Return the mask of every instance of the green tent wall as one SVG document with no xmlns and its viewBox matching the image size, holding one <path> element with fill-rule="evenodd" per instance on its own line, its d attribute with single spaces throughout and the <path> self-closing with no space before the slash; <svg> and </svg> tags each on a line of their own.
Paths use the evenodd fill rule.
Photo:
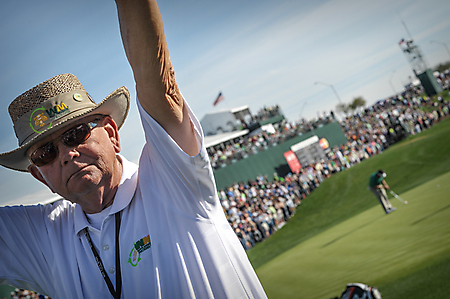
<svg viewBox="0 0 450 299">
<path fill-rule="evenodd" d="M 217 188 L 221 190 L 235 183 L 242 182 L 246 182 L 251 179 L 254 180 L 259 174 L 266 175 L 269 180 L 273 180 L 273 174 L 284 175 L 289 172 L 289 168 L 283 154 L 290 149 L 291 146 L 308 138 L 314 135 L 310 131 L 308 132 L 260 152 L 216 170 L 214 172 Z M 340 125 L 336 122 L 327 124 L 314 130 L 314 134 L 321 138 L 325 138 L 328 140 L 330 147 L 338 146 L 346 143 L 347 141 Z"/>
</svg>

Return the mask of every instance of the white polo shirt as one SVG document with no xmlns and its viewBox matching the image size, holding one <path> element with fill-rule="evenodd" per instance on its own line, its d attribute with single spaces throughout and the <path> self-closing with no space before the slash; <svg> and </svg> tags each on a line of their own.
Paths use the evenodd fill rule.
<svg viewBox="0 0 450 299">
<path fill-rule="evenodd" d="M 66 201 L 50 206 L 5 207 L 0 209 L 0 282 L 46 294 L 53 298 L 112 298 L 82 230 L 87 227 L 111 281 L 115 287 L 115 227 L 114 214 L 121 210 L 122 216 L 120 231 L 120 256 L 122 283 L 122 298 L 266 298 L 264 291 L 238 239 L 226 220 L 217 195 L 212 171 L 203 141 L 203 134 L 198 121 L 189 108 L 191 120 L 197 133 L 201 149 L 197 156 L 191 157 L 184 153 L 159 124 L 148 115 L 138 103 L 146 140 L 138 166 L 121 157 L 123 164 L 123 175 L 113 204 L 106 219 L 101 224 L 91 225 L 80 206 Z"/>
</svg>

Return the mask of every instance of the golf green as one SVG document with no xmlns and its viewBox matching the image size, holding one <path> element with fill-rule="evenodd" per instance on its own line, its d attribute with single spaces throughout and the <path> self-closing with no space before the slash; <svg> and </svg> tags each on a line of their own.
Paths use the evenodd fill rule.
<svg viewBox="0 0 450 299">
<path fill-rule="evenodd" d="M 257 269 L 258 274 L 269 298 L 330 298 L 340 295 L 348 282 L 360 282 L 379 287 L 384 298 L 397 298 L 383 291 L 383 285 L 388 285 L 387 290 L 395 290 L 395 281 L 402 281 L 432 265 L 438 265 L 443 261 L 448 261 L 450 257 L 450 231 L 448 221 L 450 217 L 450 173 L 447 173 L 399 195 L 409 202 L 406 206 L 393 197 L 390 201 L 398 209 L 390 215 L 385 215 L 380 205 L 375 206 L 320 233 L 285 252 Z M 443 271 L 447 276 L 438 276 L 444 286 L 449 281 L 450 275 L 449 271 Z M 419 279 L 414 285 L 418 290 L 421 288 Z M 411 284 L 401 284 L 408 288 L 411 294 Z M 401 294 L 401 290 L 396 289 L 396 295 Z"/>
</svg>

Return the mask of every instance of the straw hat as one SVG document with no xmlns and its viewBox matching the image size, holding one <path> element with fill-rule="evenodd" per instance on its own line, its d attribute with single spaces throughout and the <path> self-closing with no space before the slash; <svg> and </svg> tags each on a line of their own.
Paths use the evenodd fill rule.
<svg viewBox="0 0 450 299">
<path fill-rule="evenodd" d="M 10 105 L 8 110 L 14 126 L 14 130 L 18 141 L 18 148 L 9 152 L 0 154 L 0 165 L 15 170 L 26 172 L 30 162 L 26 154 L 27 150 L 35 143 L 61 128 L 68 125 L 82 117 L 94 114 L 110 115 L 117 124 L 119 129 L 122 125 L 128 113 L 130 103 L 130 99 L 129 93 L 126 87 L 121 87 L 115 90 L 97 105 L 91 98 L 85 90 L 77 78 L 71 74 L 61 74 L 50 79 L 34 87 L 17 97 Z"/>
</svg>

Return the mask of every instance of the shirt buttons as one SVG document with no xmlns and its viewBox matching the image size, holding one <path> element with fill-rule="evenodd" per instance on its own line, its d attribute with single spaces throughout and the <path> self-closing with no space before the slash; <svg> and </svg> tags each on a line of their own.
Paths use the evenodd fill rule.
<svg viewBox="0 0 450 299">
<path fill-rule="evenodd" d="M 104 251 L 109 250 L 109 245 L 104 245 L 103 248 L 103 250 L 106 250 Z"/>
<path fill-rule="evenodd" d="M 115 269 L 116 268 L 113 267 L 109 268 L 108 272 L 109 270 L 109 274 L 110 272 L 111 274 L 115 273 Z"/>
</svg>

